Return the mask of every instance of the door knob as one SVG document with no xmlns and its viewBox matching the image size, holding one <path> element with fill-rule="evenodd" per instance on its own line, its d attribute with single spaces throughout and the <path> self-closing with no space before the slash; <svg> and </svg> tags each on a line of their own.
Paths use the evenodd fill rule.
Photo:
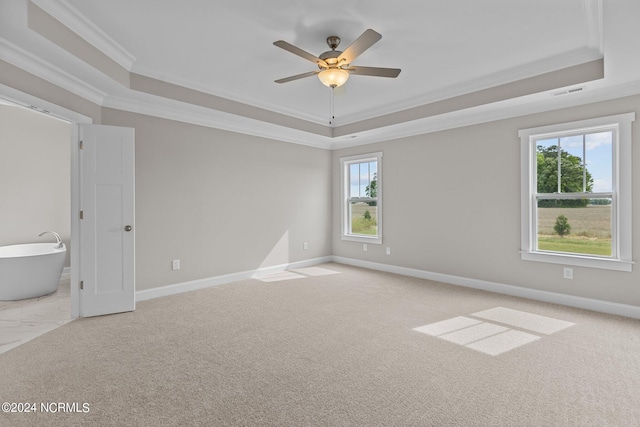
<svg viewBox="0 0 640 427">
<path fill-rule="evenodd" d="M 124 228 L 125 231 L 128 232 L 132 230 L 132 226 L 128 225 L 127 224 Z"/>
</svg>

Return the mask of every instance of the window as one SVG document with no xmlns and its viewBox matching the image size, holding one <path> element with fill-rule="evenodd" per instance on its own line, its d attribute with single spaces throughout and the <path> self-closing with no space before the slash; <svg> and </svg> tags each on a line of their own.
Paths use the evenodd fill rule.
<svg viewBox="0 0 640 427">
<path fill-rule="evenodd" d="M 631 122 L 636 118 L 634 113 L 524 130 L 520 130 L 522 165 L 522 199 L 521 252 L 523 260 L 538 261 L 626 271 L 631 271 Z"/>
<path fill-rule="evenodd" d="M 370 243 L 382 243 L 382 203 L 381 168 L 382 152 L 364 155 L 340 158 L 342 173 L 341 177 L 342 187 L 342 239 Z"/>
</svg>

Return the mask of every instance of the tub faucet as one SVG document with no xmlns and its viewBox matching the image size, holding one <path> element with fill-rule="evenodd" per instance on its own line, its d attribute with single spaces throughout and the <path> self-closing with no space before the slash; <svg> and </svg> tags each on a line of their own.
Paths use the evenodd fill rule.
<svg viewBox="0 0 640 427">
<path fill-rule="evenodd" d="M 63 247 L 63 244 L 59 235 L 59 234 L 53 231 L 46 231 L 39 234 L 39 237 L 41 237 L 46 234 L 51 234 L 55 236 L 57 240 L 57 244 L 54 248 L 59 249 Z"/>
</svg>

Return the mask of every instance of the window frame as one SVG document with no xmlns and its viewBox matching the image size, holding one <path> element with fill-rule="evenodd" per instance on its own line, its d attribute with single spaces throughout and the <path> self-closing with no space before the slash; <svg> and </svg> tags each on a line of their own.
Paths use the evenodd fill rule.
<svg viewBox="0 0 640 427">
<path fill-rule="evenodd" d="M 632 166 L 631 157 L 632 135 L 632 123 L 635 119 L 635 112 L 616 115 L 539 127 L 519 130 L 521 146 L 521 260 L 631 272 L 633 267 L 632 254 Z M 600 130 L 613 130 L 612 151 L 612 257 L 605 257 L 596 255 L 543 251 L 537 250 L 537 211 L 538 207 L 537 178 L 537 141 L 543 139 L 595 132 Z M 557 197 L 564 199 L 578 197 L 585 193 L 559 193 Z M 587 193 L 595 195 L 599 193 Z"/>
<path fill-rule="evenodd" d="M 382 212 L 383 208 L 382 193 L 382 162 L 383 152 L 370 153 L 344 157 L 340 158 L 341 174 L 341 239 L 347 241 L 352 241 L 364 243 L 382 244 Z M 376 236 L 370 236 L 350 233 L 351 216 L 349 208 L 350 194 L 350 165 L 358 163 L 371 162 L 376 160 L 377 166 L 376 179 L 377 183 L 376 187 L 377 225 L 378 232 Z"/>
</svg>

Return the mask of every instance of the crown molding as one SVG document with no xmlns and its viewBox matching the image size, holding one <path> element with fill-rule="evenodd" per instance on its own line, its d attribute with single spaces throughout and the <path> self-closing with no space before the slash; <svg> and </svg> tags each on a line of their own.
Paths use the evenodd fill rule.
<svg viewBox="0 0 640 427">
<path fill-rule="evenodd" d="M 130 98 L 119 97 L 106 97 L 102 105 L 104 107 L 171 120 L 243 134 L 323 149 L 332 149 L 333 145 L 331 138 L 315 134 L 240 116 L 220 111 L 146 94 L 137 94 Z"/>
<path fill-rule="evenodd" d="M 359 113 L 341 118 L 341 126 L 358 122 L 385 115 L 391 111 L 395 112 L 406 110 L 441 101 L 524 79 L 601 59 L 603 55 L 599 52 L 590 48 L 582 48 L 526 64 L 506 70 L 463 82 L 459 84 L 423 94 L 418 97 L 411 98 L 400 102 L 387 104 L 385 107 L 363 110 Z"/>
<path fill-rule="evenodd" d="M 460 84 L 424 94 L 418 97 L 369 109 L 362 110 L 356 114 L 340 117 L 340 126 L 347 125 L 389 114 L 390 111 L 401 111 L 517 80 L 602 58 L 602 0 L 583 0 L 583 7 L 587 24 L 590 47 L 566 53 L 468 81 Z M 202 83 L 197 80 L 181 77 L 135 61 L 135 57 L 65 0 L 30 0 L 77 34 L 130 72 L 134 73 L 200 92 L 216 96 L 250 106 L 272 111 L 324 126 L 326 120 L 311 114 L 304 114 L 297 110 L 271 102 L 261 102 L 251 97 L 229 89 L 223 89 Z"/>
<path fill-rule="evenodd" d="M 106 93 L 88 84 L 82 80 L 59 68 L 43 60 L 37 56 L 1 37 L 0 38 L 0 58 L 9 63 L 47 81 L 71 92 L 100 106 L 106 96 Z"/>
<path fill-rule="evenodd" d="M 0 105 L 5 105 L 16 106 L 19 108 L 25 108 L 42 113 L 59 120 L 69 123 L 85 123 L 90 124 L 94 122 L 92 118 L 58 105 L 2 84 L 0 84 Z"/>
<path fill-rule="evenodd" d="M 365 126 L 361 130 L 338 136 L 321 135 L 257 119 L 124 88 L 115 96 L 111 96 L 1 37 L 0 38 L 0 58 L 24 70 L 105 108 L 110 108 L 265 138 L 330 150 L 392 140 L 444 130 L 618 98 L 640 93 L 640 83 L 631 81 L 611 87 L 601 87 L 595 82 L 588 82 L 582 92 L 554 98 L 550 92 L 542 92 L 435 115 L 430 117 L 414 117 L 405 122 L 395 122 L 382 127 Z M 467 94 L 482 88 L 489 88 L 574 65 L 578 65 L 602 58 L 602 0 L 583 0 L 590 46 L 539 61 L 482 77 L 411 99 L 367 110 L 340 119 L 340 126 L 378 118 L 393 111 L 402 116 L 402 111 Z M 322 125 L 315 116 L 301 117 L 300 112 L 267 101 L 259 102 L 246 95 L 239 94 L 232 90 L 215 88 L 196 81 L 171 75 L 136 62 L 135 58 L 65 0 L 29 0 L 114 61 L 131 73 L 148 76 L 183 88 L 217 96 L 242 104 L 275 112 Z"/>
<path fill-rule="evenodd" d="M 640 93 L 640 82 L 634 81 L 608 88 L 597 88 L 597 84 L 587 84 L 585 90 L 576 95 L 572 94 L 553 98 L 551 93 L 540 93 L 527 96 L 527 102 L 521 106 L 522 98 L 512 99 L 453 112 L 391 125 L 383 128 L 371 129 L 336 137 L 323 136 L 229 113 L 139 92 L 126 90 L 130 96 L 122 97 L 109 96 L 8 41 L 0 37 L 0 58 L 14 65 L 105 108 L 111 108 L 249 135 L 330 150 L 350 147 L 403 138 L 465 126 L 585 104 L 632 95 Z"/>
<path fill-rule="evenodd" d="M 65 0 L 29 0 L 38 6 L 89 43 L 127 70 L 131 69 L 136 60 L 134 56 L 125 49 L 117 42 Z"/>
<path fill-rule="evenodd" d="M 112 60 L 130 72 L 138 74 L 201 92 L 255 107 L 284 114 L 317 124 L 325 125 L 325 121 L 312 114 L 303 114 L 299 111 L 282 105 L 270 102 L 260 102 L 254 98 L 229 89 L 223 89 L 194 80 L 178 76 L 156 68 L 137 62 L 135 57 L 84 15 L 65 0 L 29 0 Z"/>
<path fill-rule="evenodd" d="M 147 98 L 131 92 L 124 98 L 112 98 L 104 103 L 105 93 L 88 93 L 91 87 L 67 74 L 68 79 L 75 79 L 75 86 L 67 82 L 59 84 L 60 78 L 47 78 L 51 81 L 100 105 L 106 106 L 110 103 L 116 108 L 184 121 L 227 130 L 324 148 L 358 145 L 433 131 L 434 120 L 429 117 L 411 119 L 406 123 L 391 123 L 387 126 L 373 129 L 366 125 L 361 131 L 335 137 L 319 135 L 248 117 L 243 117 L 210 108 L 205 116 L 203 107 L 191 104 L 188 109 L 195 117 L 187 117 L 184 109 L 168 108 L 174 103 L 186 105 L 180 101 L 168 100 L 162 106 L 155 103 L 146 104 L 139 100 Z M 495 86 L 602 58 L 602 0 L 582 0 L 590 43 L 587 47 L 489 75 L 403 101 L 361 111 L 356 114 L 341 117 L 340 127 L 371 120 L 388 115 L 390 111 L 401 112 Z M 251 97 L 229 89 L 215 88 L 192 79 L 177 76 L 136 62 L 133 56 L 65 0 L 29 0 L 128 71 L 190 90 L 212 95 L 251 107 L 260 108 L 320 125 L 327 126 L 314 115 L 308 114 L 301 116 L 301 112 L 282 105 L 266 101 L 261 102 Z M 483 111 L 496 109 L 479 107 L 435 115 L 437 123 L 447 123 L 447 118 L 464 116 L 471 111 Z M 65 73 L 50 66 L 49 73 L 43 72 L 44 67 L 34 74 L 42 76 Z M 499 113 L 497 119 L 502 118 Z"/>
<path fill-rule="evenodd" d="M 251 106 L 291 116 L 306 121 L 317 124 L 325 125 L 326 120 L 319 119 L 316 115 L 307 114 L 295 109 L 284 106 L 280 104 L 269 102 L 261 102 L 251 97 L 229 89 L 223 89 L 194 80 L 175 75 L 137 62 L 131 71 L 133 73 L 165 82 L 207 94 L 212 95 Z"/>
<path fill-rule="evenodd" d="M 368 130 L 349 135 L 334 138 L 331 149 L 339 149 L 406 138 L 425 134 L 519 117 L 612 100 L 640 94 L 640 81 L 635 80 L 613 86 L 599 87 L 598 83 L 584 84 L 584 90 L 574 94 L 569 93 L 563 96 L 554 96 L 550 93 L 540 93 L 457 111 L 397 124 L 378 129 Z"/>
</svg>

